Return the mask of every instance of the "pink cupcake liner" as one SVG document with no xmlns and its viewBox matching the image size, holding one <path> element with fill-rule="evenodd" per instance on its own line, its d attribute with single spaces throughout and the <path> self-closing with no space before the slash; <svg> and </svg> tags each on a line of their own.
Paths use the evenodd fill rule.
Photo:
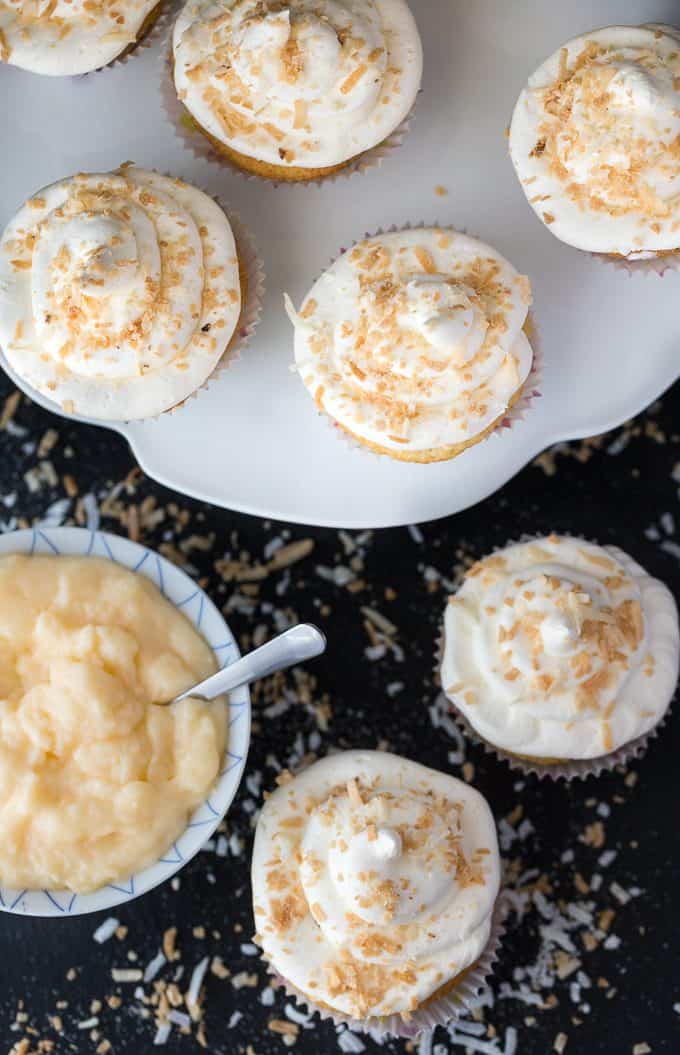
<svg viewBox="0 0 680 1055">
<path fill-rule="evenodd" d="M 320 1019 L 332 1021 L 336 1026 L 344 1025 L 353 1030 L 370 1034 L 375 1040 L 392 1037 L 411 1039 L 432 1031 L 438 1026 L 446 1026 L 456 1021 L 473 1008 L 473 1003 L 484 988 L 499 957 L 501 943 L 506 931 L 505 923 L 508 907 L 502 891 L 497 900 L 492 919 L 490 937 L 478 960 L 451 991 L 418 1009 L 405 1018 L 401 1014 L 358 1020 L 327 1008 L 318 1006 L 269 965 L 267 969 L 277 985 L 307 1013 L 319 1015 Z"/>
<path fill-rule="evenodd" d="M 320 187 L 344 178 L 348 178 L 381 166 L 383 162 L 392 152 L 400 147 L 409 129 L 415 113 L 415 106 L 397 128 L 382 142 L 362 154 L 339 170 L 319 178 L 291 181 L 271 179 L 242 169 L 214 147 L 200 129 L 190 112 L 178 98 L 175 88 L 171 62 L 173 24 L 171 24 L 161 47 L 160 89 L 162 106 L 178 138 L 195 158 L 228 169 L 244 179 L 275 187 L 315 186 Z"/>
<path fill-rule="evenodd" d="M 434 672 L 435 684 L 440 686 L 439 700 L 443 701 L 456 723 L 467 739 L 513 769 L 525 775 L 534 775 L 540 779 L 564 780 L 568 782 L 577 779 L 586 779 L 591 776 L 599 776 L 605 772 L 610 772 L 619 766 L 625 767 L 640 759 L 646 752 L 650 742 L 658 736 L 669 715 L 672 701 L 658 721 L 650 730 L 613 751 L 595 758 L 579 760 L 566 760 L 553 763 L 541 763 L 528 758 L 520 757 L 497 747 L 480 736 L 451 696 L 446 693 L 441 683 L 441 665 L 443 661 L 445 641 L 445 629 L 442 621 L 436 640 Z M 537 541 L 541 536 L 524 535 L 517 540 L 510 540 L 499 550 L 519 542 Z"/>
<path fill-rule="evenodd" d="M 541 385 L 543 373 L 543 355 L 536 323 L 533 313 L 529 312 L 530 342 L 533 352 L 533 359 L 531 369 L 522 387 L 521 394 L 517 400 L 496 423 L 490 433 L 479 442 L 483 443 L 501 435 L 523 420 L 537 398 L 541 397 Z M 319 416 L 348 449 L 367 457 L 399 461 L 386 454 L 373 450 L 348 432 L 327 413 L 320 411 Z M 405 230 L 416 230 L 432 227 L 471 237 L 478 237 L 462 227 L 455 227 L 449 224 L 442 225 L 435 221 L 430 223 L 421 220 L 418 224 L 408 222 L 401 225 L 392 225 L 388 228 L 378 228 L 374 233 L 366 233 L 362 238 L 353 240 L 348 249 L 353 248 L 362 241 Z M 349 250 L 343 248 L 338 255 L 329 262 L 328 268 Z M 402 464 L 439 464 L 438 462 L 430 463 L 405 462 Z M 317 275 L 315 282 L 321 276 Z M 454 461 L 456 456 L 448 461 Z"/>
</svg>

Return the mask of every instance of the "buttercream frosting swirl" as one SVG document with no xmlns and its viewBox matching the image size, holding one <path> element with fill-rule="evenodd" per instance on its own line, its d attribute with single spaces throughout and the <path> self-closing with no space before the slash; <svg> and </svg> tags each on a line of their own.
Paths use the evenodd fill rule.
<svg viewBox="0 0 680 1055">
<path fill-rule="evenodd" d="M 127 419 L 150 417 L 172 407 L 196 390 L 212 372 L 233 334 L 239 318 L 241 303 L 238 261 L 234 239 L 226 215 L 206 194 L 180 181 L 133 167 L 125 167 L 114 173 L 78 175 L 46 187 L 26 203 L 6 229 L 0 241 L 0 344 L 11 367 L 32 386 L 67 409 L 94 418 Z"/>
<path fill-rule="evenodd" d="M 89 0 L 0 0 L 0 60 L 36 73 L 55 76 L 83 74 L 107 65 L 136 41 L 146 21 L 159 4 L 159 0 Z"/>
<path fill-rule="evenodd" d="M 510 129 L 510 154 L 530 204 L 557 237 L 582 250 L 640 258 L 680 248 L 680 32 L 669 27 L 651 25 L 638 27 L 612 26 L 575 38 L 548 58 L 531 77 L 516 106 Z"/>
<path fill-rule="evenodd" d="M 319 761 L 268 797 L 258 823 L 253 855 L 252 878 L 258 940 L 271 967 L 310 999 L 360 1019 L 397 1013 L 407 1014 L 478 959 L 489 939 L 492 914 L 499 887 L 500 868 L 494 821 L 481 794 L 459 780 L 385 752 L 349 751 Z"/>
<path fill-rule="evenodd" d="M 173 40 L 175 82 L 179 97 L 206 132 L 240 153 L 277 166 L 324 168 L 341 164 L 383 141 L 401 122 L 413 107 L 422 74 L 422 51 L 416 25 L 404 0 L 188 0 L 175 25 Z"/>
<path fill-rule="evenodd" d="M 367 239 L 340 257 L 317 281 L 296 313 L 288 300 L 288 313 L 295 327 L 295 359 L 300 376 L 320 408 L 353 434 L 385 449 L 397 451 L 433 451 L 466 442 L 481 433 L 502 416 L 528 376 L 533 354 L 523 329 L 531 300 L 530 283 L 492 248 L 472 238 L 443 229 L 429 228 L 400 231 Z"/>
<path fill-rule="evenodd" d="M 554 536 L 512 545 L 478 562 L 468 573 L 459 591 L 451 598 L 445 613 L 445 639 L 441 674 L 444 690 L 484 740 L 511 753 L 542 759 L 586 759 L 601 756 L 646 733 L 662 718 L 676 688 L 680 648 L 677 610 L 671 592 L 618 548 L 598 546 L 575 538 Z"/>
</svg>

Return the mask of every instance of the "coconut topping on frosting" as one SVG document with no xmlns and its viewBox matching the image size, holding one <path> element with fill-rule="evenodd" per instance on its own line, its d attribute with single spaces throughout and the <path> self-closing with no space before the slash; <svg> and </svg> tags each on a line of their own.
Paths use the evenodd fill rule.
<svg viewBox="0 0 680 1055">
<path fill-rule="evenodd" d="M 445 616 L 445 642 L 441 674 L 444 690 L 484 740 L 513 753 L 537 758 L 577 760 L 601 756 L 644 734 L 662 718 L 677 684 L 679 645 L 677 608 L 668 589 L 615 547 L 600 547 L 575 538 L 551 536 L 511 546 L 474 564 L 457 594 L 450 599 Z"/>
<path fill-rule="evenodd" d="M 175 84 L 180 98 L 205 131 L 238 152 L 270 164 L 303 167 L 330 167 L 342 163 L 383 141 L 410 112 L 419 88 L 422 72 L 422 53 L 417 28 L 405 0 L 189 0 L 176 22 L 173 39 Z"/>
<path fill-rule="evenodd" d="M 477 960 L 489 940 L 492 914 L 499 887 L 499 859 L 494 822 L 486 802 L 475 790 L 458 780 L 393 755 L 380 752 L 349 751 L 326 758 L 281 787 L 266 802 L 258 823 L 253 856 L 252 876 L 257 937 L 272 970 L 313 1001 L 359 1019 L 410 1012 Z"/>
<path fill-rule="evenodd" d="M 510 155 L 531 205 L 558 238 L 580 249 L 639 258 L 680 248 L 680 31 L 653 25 L 637 27 L 608 27 L 574 39 L 554 54 L 536 71 L 518 100 L 510 131 Z"/>
<path fill-rule="evenodd" d="M 147 19 L 159 4 L 158 0 L 43 0 L 0 0 L 0 60 L 36 73 L 58 76 L 84 74 L 108 64 L 135 42 Z"/>
<path fill-rule="evenodd" d="M 432 228 L 408 230 L 369 238 L 340 257 L 317 281 L 297 314 L 288 301 L 288 313 L 295 327 L 295 357 L 300 376 L 319 406 L 348 431 L 383 448 L 411 451 L 432 450 L 466 442 L 484 431 L 503 414 L 529 374 L 533 353 L 523 330 L 531 300 L 530 284 L 499 253 L 477 240 L 446 230 Z"/>
<path fill-rule="evenodd" d="M 180 181 L 126 165 L 115 173 L 77 175 L 49 186 L 27 201 L 0 239 L 0 345 L 11 367 L 29 384 L 70 411 L 94 418 L 127 420 L 153 416 L 181 402 L 206 380 L 224 352 L 237 326 L 241 305 L 239 270 L 234 239 L 226 215 L 208 195 Z"/>
</svg>

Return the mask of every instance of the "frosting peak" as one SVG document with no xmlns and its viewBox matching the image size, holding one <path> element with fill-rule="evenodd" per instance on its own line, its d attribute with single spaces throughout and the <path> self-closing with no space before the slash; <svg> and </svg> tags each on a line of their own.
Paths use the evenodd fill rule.
<svg viewBox="0 0 680 1055">
<path fill-rule="evenodd" d="M 250 10 L 252 3 L 234 9 L 230 43 L 227 48 L 234 70 L 249 88 L 268 97 L 293 104 L 298 100 L 320 104 L 329 112 L 338 107 L 353 109 L 376 102 L 387 63 L 385 42 L 376 25 L 367 20 L 351 23 L 348 10 L 340 3 L 328 3 L 325 16 L 312 9 L 291 5 L 279 10 Z"/>
</svg>

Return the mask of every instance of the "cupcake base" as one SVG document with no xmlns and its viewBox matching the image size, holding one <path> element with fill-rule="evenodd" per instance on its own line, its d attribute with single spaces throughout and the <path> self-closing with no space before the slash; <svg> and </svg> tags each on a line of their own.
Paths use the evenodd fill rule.
<svg viewBox="0 0 680 1055">
<path fill-rule="evenodd" d="M 359 1020 L 343 1014 L 325 1005 L 316 1003 L 306 994 L 297 989 L 272 968 L 268 968 L 276 984 L 284 989 L 287 995 L 310 1013 L 317 1013 L 321 1019 L 333 1021 L 336 1026 L 345 1025 L 353 1030 L 367 1033 L 376 1039 L 391 1037 L 413 1039 L 424 1033 L 432 1032 L 437 1026 L 446 1026 L 464 1015 L 482 990 L 498 958 L 502 939 L 505 933 L 506 902 L 502 892 L 496 901 L 489 940 L 478 960 L 437 991 L 415 1010 L 407 1015 L 396 1014 Z"/>
<path fill-rule="evenodd" d="M 601 262 L 614 266 L 618 270 L 623 271 L 631 275 L 638 274 L 663 276 L 667 271 L 680 271 L 680 249 L 656 252 L 646 257 L 636 258 L 629 257 L 619 254 L 613 254 L 591 253 L 593 257 Z"/>
<path fill-rule="evenodd" d="M 450 698 L 446 697 L 451 712 L 456 722 L 469 740 L 481 746 L 499 760 L 506 763 L 514 770 L 526 775 L 534 775 L 540 779 L 565 780 L 584 779 L 614 770 L 618 766 L 626 766 L 639 759 L 646 751 L 650 742 L 657 736 L 666 719 L 665 714 L 650 731 L 607 754 L 589 759 L 546 759 L 516 754 L 497 747 L 480 736 Z"/>
<path fill-rule="evenodd" d="M 427 464 L 451 460 L 466 450 L 484 440 L 506 421 L 508 413 L 517 405 L 523 396 L 526 385 L 522 385 L 513 395 L 506 409 L 482 431 L 469 439 L 459 444 L 419 451 L 403 451 L 374 444 L 348 429 L 334 419 L 330 419 L 334 425 L 359 445 L 374 453 L 403 462 L 422 464 Z M 325 412 L 323 404 L 317 403 L 321 411 Z"/>
<path fill-rule="evenodd" d="M 240 153 L 219 140 L 205 129 L 185 107 L 185 121 L 190 121 L 196 131 L 206 138 L 216 152 L 237 168 L 246 173 L 275 182 L 307 182 L 320 181 L 360 162 L 362 155 L 358 155 L 334 166 L 319 168 L 308 168 L 293 166 L 277 165 L 259 160 Z"/>
</svg>

